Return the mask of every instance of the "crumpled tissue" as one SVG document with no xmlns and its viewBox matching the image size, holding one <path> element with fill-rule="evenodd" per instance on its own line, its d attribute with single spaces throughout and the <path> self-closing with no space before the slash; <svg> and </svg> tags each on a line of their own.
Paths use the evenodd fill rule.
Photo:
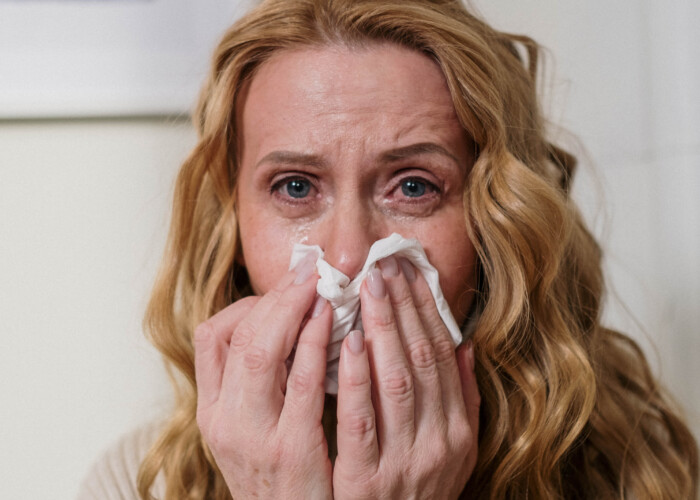
<svg viewBox="0 0 700 500">
<path fill-rule="evenodd" d="M 360 287 L 366 276 L 375 267 L 376 262 L 391 255 L 408 259 L 424 277 L 432 293 L 440 315 L 456 345 L 462 342 L 462 334 L 440 289 L 438 271 L 430 264 L 422 247 L 418 240 L 404 238 L 396 232 L 388 237 L 377 241 L 371 246 L 364 266 L 352 281 L 345 274 L 331 266 L 324 258 L 324 251 L 317 245 L 312 246 L 301 244 L 295 244 L 290 261 L 290 270 L 309 254 L 317 255 L 316 266 L 320 278 L 317 285 L 317 294 L 327 299 L 333 310 L 333 321 L 330 341 L 327 353 L 327 371 L 325 383 L 325 389 L 328 394 L 337 394 L 338 386 L 338 368 L 340 352 L 343 339 L 354 329 L 362 330 L 359 295 Z"/>
</svg>

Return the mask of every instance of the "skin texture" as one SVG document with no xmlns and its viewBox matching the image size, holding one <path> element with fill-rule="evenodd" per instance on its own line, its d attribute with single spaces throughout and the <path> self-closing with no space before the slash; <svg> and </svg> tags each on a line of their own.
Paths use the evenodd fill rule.
<svg viewBox="0 0 700 500">
<path fill-rule="evenodd" d="M 329 305 L 315 296 L 316 277 L 312 261 L 301 262 L 294 271 L 287 271 L 293 243 L 320 244 L 329 263 L 352 278 L 362 267 L 371 243 L 394 232 L 421 240 L 430 261 L 440 272 L 442 290 L 458 322 L 463 322 L 473 297 L 475 255 L 467 234 L 461 192 L 472 161 L 473 145 L 459 124 L 441 71 L 423 54 L 386 44 L 362 49 L 327 47 L 278 53 L 260 67 L 239 102 L 240 164 L 237 195 L 243 258 L 256 296 L 234 303 L 198 327 L 195 333 L 195 360 L 198 391 L 198 424 L 234 497 L 317 498 L 455 498 L 464 487 L 476 463 L 479 401 L 471 343 L 455 350 L 423 277 L 404 259 L 385 258 L 362 285 L 360 298 L 365 338 L 356 331 L 344 341 L 340 360 L 337 417 L 338 458 L 331 467 L 321 423 L 324 400 L 325 353 L 332 319 Z M 296 343 L 294 362 L 289 373 L 285 363 Z"/>
<path fill-rule="evenodd" d="M 474 249 L 467 236 L 462 199 L 463 184 L 473 160 L 473 146 L 458 122 L 444 78 L 436 64 L 423 55 L 393 45 L 358 51 L 334 48 L 288 52 L 276 55 L 259 69 L 245 96 L 240 122 L 243 136 L 238 188 L 238 208 L 243 255 L 255 293 L 261 294 L 271 289 L 288 268 L 293 243 L 319 244 L 324 250 L 327 261 L 352 279 L 364 263 L 371 243 L 394 232 L 419 239 L 440 275 L 442 289 L 459 325 L 464 319 L 473 295 L 467 291 L 474 288 Z M 270 194 L 273 184 L 291 177 L 307 178 L 313 187 L 306 200 L 292 200 L 283 190 Z M 441 192 L 428 194 L 422 200 L 404 197 L 398 183 L 415 175 L 435 184 Z M 446 154 L 432 152 L 392 158 L 390 152 L 418 144 L 432 144 L 444 149 Z M 293 153 L 279 156 L 274 152 Z"/>
</svg>

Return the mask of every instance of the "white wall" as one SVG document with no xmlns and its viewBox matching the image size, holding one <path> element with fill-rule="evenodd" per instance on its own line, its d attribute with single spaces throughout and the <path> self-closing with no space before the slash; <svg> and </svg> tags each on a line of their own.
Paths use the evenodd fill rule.
<svg viewBox="0 0 700 500">
<path fill-rule="evenodd" d="M 175 171 L 194 140 L 191 128 L 185 124 L 134 120 L 95 122 L 0 123 L 0 325 L 3 345 L 0 351 L 0 468 L 3 472 L 2 499 L 73 498 L 89 463 L 118 435 L 168 408 L 169 390 L 159 358 L 141 335 L 140 321 L 162 249 L 167 223 L 167 213 Z"/>
<path fill-rule="evenodd" d="M 544 61 L 546 72 L 544 91 L 551 120 L 576 135 L 580 143 L 573 142 L 565 131 L 555 135 L 570 146 L 583 162 L 574 185 L 574 195 L 604 245 L 609 294 L 605 316 L 607 323 L 629 333 L 644 346 L 657 372 L 687 411 L 697 436 L 700 430 L 700 384 L 700 365 L 694 361 L 700 353 L 700 172 L 700 35 L 695 25 L 700 16 L 700 3 L 693 0 L 674 0 L 662 3 L 651 0 L 629 0 L 580 2 L 549 0 L 482 0 L 476 2 L 484 16 L 503 31 L 528 33 L 550 50 Z"/>
<path fill-rule="evenodd" d="M 3 498 L 72 498 L 85 471 L 100 450 L 136 424 L 168 411 L 169 391 L 158 357 L 141 336 L 140 320 L 163 245 L 173 179 L 178 166 L 195 139 L 190 126 L 182 122 L 136 119 L 104 120 L 0 122 L 0 325 L 3 349 L 0 353 L 0 468 L 3 472 Z M 659 2 L 635 0 L 577 2 L 548 0 L 483 0 L 478 2 L 487 18 L 507 30 L 528 33 L 550 47 L 554 60 L 547 93 L 554 95 L 549 108 L 553 119 L 575 133 L 586 147 L 590 159 L 581 166 L 574 193 L 605 244 L 610 281 L 629 311 L 618 301 L 610 300 L 607 317 L 611 323 L 633 333 L 657 359 L 650 345 L 656 344 L 661 375 L 690 413 L 694 428 L 700 431 L 700 369 L 694 359 L 700 352 L 700 284 L 700 101 L 699 34 L 689 24 L 700 17 L 699 4 L 690 0 Z"/>
</svg>

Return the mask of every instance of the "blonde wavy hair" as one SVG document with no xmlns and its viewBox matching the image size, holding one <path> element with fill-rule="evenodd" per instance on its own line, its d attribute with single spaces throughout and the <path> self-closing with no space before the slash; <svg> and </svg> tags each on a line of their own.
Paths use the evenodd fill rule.
<svg viewBox="0 0 700 500">
<path fill-rule="evenodd" d="M 197 427 L 193 342 L 194 327 L 250 291 L 246 273 L 235 259 L 240 251 L 236 214 L 237 144 L 236 105 L 243 83 L 276 51 L 338 43 L 351 48 L 379 42 L 399 44 L 430 56 L 443 70 L 460 122 L 478 147 L 478 157 L 464 187 L 465 219 L 478 254 L 480 317 L 473 337 L 477 362 L 476 372 L 482 398 L 478 464 L 464 491 L 468 498 L 615 498 L 688 499 L 697 496 L 698 454 L 693 436 L 663 394 L 638 346 L 626 336 L 599 325 L 603 285 L 601 250 L 585 226 L 568 192 L 576 160 L 546 140 L 544 122 L 538 107 L 536 82 L 538 47 L 530 38 L 498 32 L 471 14 L 456 0 L 267 0 L 236 23 L 220 41 L 194 119 L 199 135 L 198 143 L 181 168 L 176 184 L 169 242 L 144 322 L 150 339 L 163 355 L 176 391 L 175 409 L 141 465 L 137 488 L 145 500 L 159 475 L 165 483 L 167 499 L 231 498 L 226 485 Z"/>
</svg>

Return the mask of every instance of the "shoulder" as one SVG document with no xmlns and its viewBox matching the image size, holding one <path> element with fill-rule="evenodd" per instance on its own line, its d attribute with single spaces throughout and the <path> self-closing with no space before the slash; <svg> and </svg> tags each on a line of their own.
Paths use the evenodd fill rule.
<svg viewBox="0 0 700 500">
<path fill-rule="evenodd" d="M 152 423 L 140 427 L 125 435 L 109 448 L 93 463 L 83 481 L 77 499 L 82 500 L 102 499 L 107 500 L 122 500 L 139 499 L 136 483 L 139 468 L 142 461 L 152 444 L 157 438 L 160 428 L 157 423 Z"/>
</svg>

